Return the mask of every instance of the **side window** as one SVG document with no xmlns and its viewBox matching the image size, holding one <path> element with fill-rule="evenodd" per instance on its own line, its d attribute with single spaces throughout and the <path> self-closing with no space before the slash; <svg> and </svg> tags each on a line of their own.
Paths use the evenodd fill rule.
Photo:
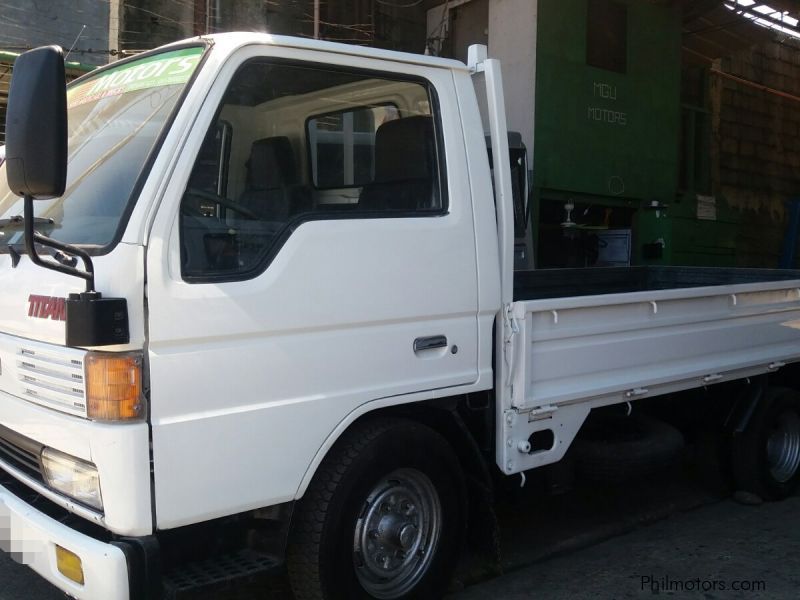
<svg viewBox="0 0 800 600">
<path fill-rule="evenodd" d="M 180 215 L 181 271 L 187 281 L 226 281 L 248 279 L 263 271 L 296 227 L 307 220 L 434 216 L 446 210 L 437 121 L 431 107 L 435 105 L 432 87 L 423 80 L 369 72 L 257 59 L 244 63 L 232 80 L 197 157 L 181 203 Z"/>
<path fill-rule="evenodd" d="M 313 183 L 315 187 L 324 189 L 348 187 L 359 187 L 371 182 L 374 177 L 374 151 L 376 130 L 384 123 L 399 118 L 399 112 L 396 106 L 388 105 L 379 107 L 369 107 L 337 112 L 313 117 L 307 121 L 307 137 L 310 150 L 310 157 Z"/>
</svg>

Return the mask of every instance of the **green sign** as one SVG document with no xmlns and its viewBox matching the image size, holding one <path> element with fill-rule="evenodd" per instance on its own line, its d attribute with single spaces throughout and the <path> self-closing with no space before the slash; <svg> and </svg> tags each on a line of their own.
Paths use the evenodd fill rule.
<svg viewBox="0 0 800 600">
<path fill-rule="evenodd" d="M 139 90 L 186 83 L 196 68 L 204 49 L 203 47 L 194 47 L 185 49 L 158 54 L 105 70 L 96 76 L 69 88 L 67 92 L 67 103 L 70 108 L 105 98 Z"/>
</svg>

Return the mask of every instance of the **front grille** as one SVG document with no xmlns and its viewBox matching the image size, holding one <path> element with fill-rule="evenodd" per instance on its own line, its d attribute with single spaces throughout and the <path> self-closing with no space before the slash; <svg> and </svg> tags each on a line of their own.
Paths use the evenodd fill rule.
<svg viewBox="0 0 800 600">
<path fill-rule="evenodd" d="M 43 476 L 40 461 L 40 456 L 43 446 L 5 427 L 0 424 L 0 467 L 7 465 L 39 482 L 43 482 Z"/>
<path fill-rule="evenodd" d="M 19 348 L 16 359 L 17 376 L 23 397 L 38 404 L 80 416 L 86 417 L 84 370 L 83 359 L 65 355 L 59 352 L 41 350 L 30 348 Z"/>
</svg>

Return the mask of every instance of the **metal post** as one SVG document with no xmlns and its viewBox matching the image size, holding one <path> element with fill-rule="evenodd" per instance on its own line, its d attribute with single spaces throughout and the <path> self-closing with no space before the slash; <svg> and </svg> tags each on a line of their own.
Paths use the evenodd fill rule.
<svg viewBox="0 0 800 600">
<path fill-rule="evenodd" d="M 314 39 L 319 39 L 320 19 L 320 0 L 314 0 Z"/>
<path fill-rule="evenodd" d="M 109 5 L 109 33 L 108 37 L 109 43 L 109 49 L 118 51 L 121 49 L 120 38 L 120 32 L 122 28 L 122 23 L 123 11 L 122 0 L 110 0 Z M 120 54 L 109 54 L 109 62 L 113 62 L 119 58 Z"/>
</svg>

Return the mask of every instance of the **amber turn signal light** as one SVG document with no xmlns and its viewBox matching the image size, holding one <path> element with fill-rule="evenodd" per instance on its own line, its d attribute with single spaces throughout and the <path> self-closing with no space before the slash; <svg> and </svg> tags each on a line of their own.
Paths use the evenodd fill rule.
<svg viewBox="0 0 800 600">
<path fill-rule="evenodd" d="M 111 353 L 89 352 L 85 360 L 87 415 L 91 419 L 105 421 L 126 421 L 142 419 L 145 415 L 142 387 L 142 356 L 138 353 Z"/>
</svg>

